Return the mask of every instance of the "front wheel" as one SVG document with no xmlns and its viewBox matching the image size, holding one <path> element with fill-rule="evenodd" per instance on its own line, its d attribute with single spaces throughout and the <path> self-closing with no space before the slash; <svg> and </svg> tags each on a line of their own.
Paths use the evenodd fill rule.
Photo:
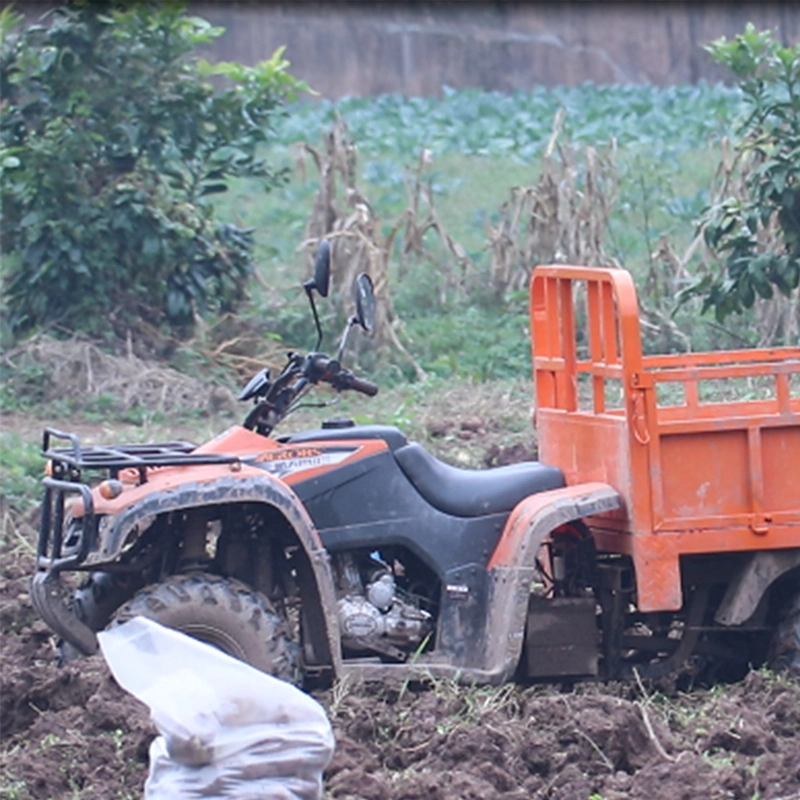
<svg viewBox="0 0 800 800">
<path fill-rule="evenodd" d="M 204 642 L 260 670 L 292 683 L 297 683 L 299 678 L 298 649 L 289 636 L 283 620 L 266 597 L 252 590 L 239 581 L 205 573 L 190 573 L 171 576 L 162 583 L 145 587 L 115 612 L 111 625 L 119 625 L 137 616 L 143 616 Z"/>
</svg>

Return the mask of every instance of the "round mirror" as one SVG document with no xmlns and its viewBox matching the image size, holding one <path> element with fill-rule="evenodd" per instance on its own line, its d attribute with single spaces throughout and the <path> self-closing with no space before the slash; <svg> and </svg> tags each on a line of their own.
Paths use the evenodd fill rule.
<svg viewBox="0 0 800 800">
<path fill-rule="evenodd" d="M 322 239 L 319 244 L 315 259 L 315 268 L 312 288 L 316 289 L 322 297 L 327 297 L 329 292 L 330 272 L 330 262 L 331 248 L 328 239 Z"/>
<path fill-rule="evenodd" d="M 358 323 L 365 332 L 369 333 L 373 332 L 375 319 L 375 297 L 373 283 L 369 276 L 365 273 L 362 273 L 356 278 L 354 286 L 356 309 L 356 316 Z"/>
</svg>

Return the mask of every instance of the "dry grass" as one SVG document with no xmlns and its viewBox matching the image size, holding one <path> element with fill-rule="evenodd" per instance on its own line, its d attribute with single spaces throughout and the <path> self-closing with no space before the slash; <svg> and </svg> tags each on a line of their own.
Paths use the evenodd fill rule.
<svg viewBox="0 0 800 800">
<path fill-rule="evenodd" d="M 37 335 L 3 356 L 4 363 L 13 370 L 34 367 L 43 377 L 36 388 L 42 402 L 71 401 L 78 408 L 90 398 L 111 397 L 117 407 L 125 409 L 139 407 L 164 414 L 197 411 L 216 411 L 235 407 L 235 399 L 229 389 L 200 378 L 194 378 L 158 363 L 141 359 L 131 352 L 122 357 L 108 354 L 89 341 L 78 338 L 58 340 L 45 335 Z"/>
</svg>

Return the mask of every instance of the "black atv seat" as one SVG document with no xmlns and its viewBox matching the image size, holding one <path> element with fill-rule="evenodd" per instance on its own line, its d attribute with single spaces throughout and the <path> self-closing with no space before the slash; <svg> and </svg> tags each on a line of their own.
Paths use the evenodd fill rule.
<svg viewBox="0 0 800 800">
<path fill-rule="evenodd" d="M 285 436 L 279 437 L 279 442 L 294 444 L 318 441 L 334 441 L 368 439 L 382 439 L 392 451 L 407 445 L 407 440 L 402 432 L 396 427 L 387 425 L 344 425 L 340 427 L 326 428 L 311 430 L 305 430 Z"/>
<path fill-rule="evenodd" d="M 565 486 L 564 474 L 557 468 L 537 462 L 526 462 L 484 470 L 470 470 L 457 468 L 438 460 L 418 443 L 412 443 L 398 449 L 394 453 L 397 463 L 420 494 L 434 507 L 447 514 L 462 517 L 474 517 L 511 511 L 526 496 Z"/>
</svg>

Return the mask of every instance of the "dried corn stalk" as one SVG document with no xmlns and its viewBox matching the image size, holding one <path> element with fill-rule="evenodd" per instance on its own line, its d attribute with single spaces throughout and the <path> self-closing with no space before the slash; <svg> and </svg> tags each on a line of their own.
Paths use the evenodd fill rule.
<svg viewBox="0 0 800 800">
<path fill-rule="evenodd" d="M 404 179 L 408 203 L 406 211 L 402 214 L 403 238 L 401 251 L 400 276 L 404 275 L 409 257 L 429 262 L 444 279 L 441 285 L 440 302 L 444 305 L 449 294 L 463 292 L 467 270 L 473 265 L 466 251 L 445 229 L 435 209 L 430 178 L 424 177 L 432 162 L 430 150 L 423 150 L 413 171 L 407 171 Z M 438 258 L 426 244 L 425 238 L 428 231 L 433 231 L 443 244 L 450 258 Z"/>
<path fill-rule="evenodd" d="M 613 159 L 614 146 L 604 155 L 592 147 L 586 147 L 584 163 L 580 165 L 575 149 L 558 141 L 563 127 L 564 113 L 559 111 L 555 119 L 552 134 L 543 158 L 541 176 L 535 186 L 512 188 L 509 200 L 501 207 L 499 225 L 489 227 L 489 247 L 492 257 L 490 271 L 494 292 L 499 296 L 509 289 L 515 290 L 527 287 L 531 271 L 538 263 L 569 263 L 592 266 L 617 264 L 604 252 L 603 243 L 617 191 L 617 177 Z"/>
<path fill-rule="evenodd" d="M 304 247 L 313 248 L 322 237 L 332 240 L 333 259 L 334 301 L 341 313 L 346 313 L 350 306 L 350 288 L 358 273 L 365 272 L 372 278 L 376 292 L 376 346 L 387 345 L 399 351 L 411 365 L 420 379 L 426 374 L 403 345 L 398 335 L 401 322 L 395 313 L 389 287 L 389 269 L 397 238 L 401 236 L 399 274 L 403 278 L 409 259 L 426 260 L 443 280 L 440 301 L 445 302 L 447 295 L 463 290 L 465 274 L 472 263 L 466 251 L 445 229 L 435 209 L 430 181 L 424 177 L 431 164 L 431 152 L 423 151 L 414 169 L 407 172 L 405 179 L 408 206 L 385 233 L 369 201 L 356 185 L 356 147 L 351 143 L 345 122 L 337 115 L 321 149 L 305 144 L 302 152 L 310 156 L 320 176 L 320 186 L 306 231 Z M 434 232 L 444 246 L 444 257 L 436 255 L 425 239 L 428 232 Z M 303 172 L 306 166 L 302 161 L 299 166 Z"/>
<path fill-rule="evenodd" d="M 427 375 L 400 341 L 397 331 L 400 321 L 395 313 L 389 289 L 389 265 L 395 239 L 405 219 L 404 214 L 385 235 L 367 199 L 356 186 L 356 149 L 350 140 L 345 122 L 337 115 L 321 151 L 307 144 L 303 148 L 312 158 L 320 176 L 320 186 L 312 214 L 306 228 L 307 239 L 302 246 L 313 248 L 323 236 L 332 242 L 332 276 L 334 284 L 334 301 L 340 311 L 347 314 L 351 306 L 351 289 L 354 279 L 362 272 L 369 275 L 375 287 L 376 303 L 375 338 L 377 347 L 388 345 L 399 351 L 412 366 L 419 379 Z M 338 181 L 344 186 L 345 208 L 339 206 Z"/>
</svg>

